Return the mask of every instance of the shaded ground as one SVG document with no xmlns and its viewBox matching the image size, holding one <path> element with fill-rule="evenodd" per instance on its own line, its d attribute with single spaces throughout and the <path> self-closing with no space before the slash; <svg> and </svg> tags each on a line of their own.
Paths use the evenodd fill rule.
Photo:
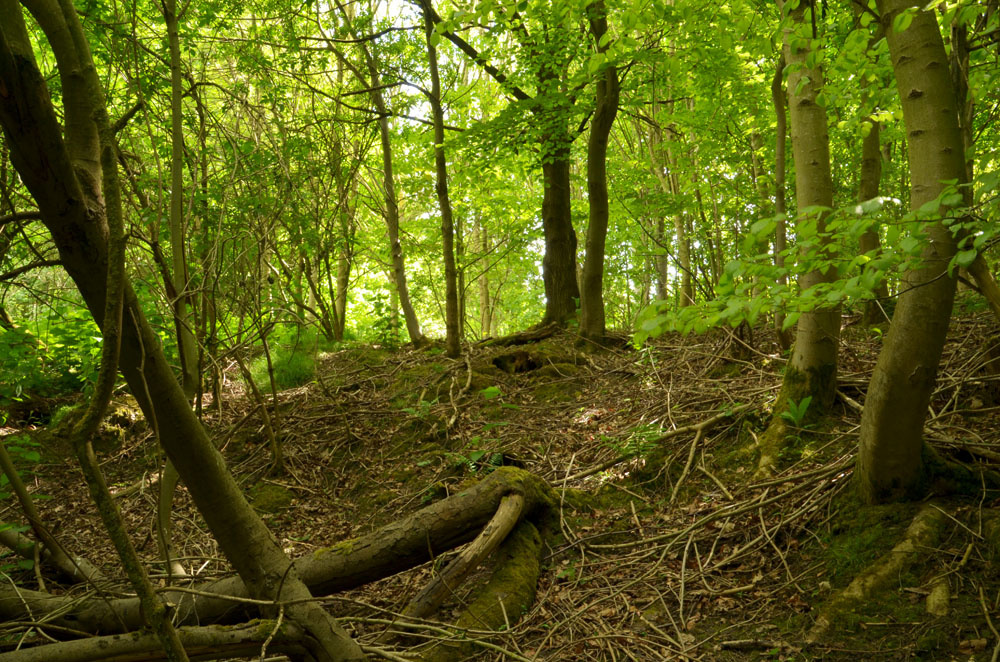
<svg viewBox="0 0 1000 662">
<path fill-rule="evenodd" d="M 842 346 L 841 397 L 822 423 L 797 434 L 783 459 L 787 469 L 771 480 L 755 480 L 755 437 L 763 429 L 783 364 L 769 333 L 664 339 L 643 350 L 586 348 L 569 334 L 518 347 L 473 347 L 468 360 L 449 361 L 440 348 L 392 351 L 353 346 L 322 357 L 317 382 L 279 394 L 272 416 L 285 453 L 286 476 L 268 476 L 269 449 L 258 411 L 234 389 L 221 412 L 206 408 L 206 421 L 224 447 L 227 460 L 283 545 L 294 557 L 360 534 L 418 508 L 502 464 L 517 464 L 546 478 L 561 496 L 558 523 L 546 537 L 545 564 L 536 603 L 526 614 L 507 614 L 511 626 L 475 659 L 608 660 L 886 659 L 903 660 L 997 659 L 1000 587 L 989 523 L 997 492 L 936 502 L 949 516 L 940 542 L 874 600 L 838 617 L 828 636 L 809 646 L 803 640 L 823 604 L 869 563 L 889 550 L 909 524 L 917 506 L 861 507 L 851 499 L 849 485 L 861 402 L 879 344 L 878 335 L 847 326 Z M 941 451 L 973 468 L 1000 463 L 1000 378 L 983 368 L 985 341 L 997 337 L 991 318 L 971 315 L 954 324 L 927 435 Z M 77 470 L 67 460 L 49 459 L 33 479 L 34 492 L 52 497 L 40 503 L 44 517 L 68 546 L 117 574 L 114 559 Z M 141 553 L 152 565 L 157 551 L 152 528 L 157 460 L 150 434 L 139 424 L 121 447 L 105 456 L 104 469 L 121 492 L 120 501 Z M 374 621 L 402 608 L 431 575 L 427 566 L 332 599 L 333 607 L 363 641 L 374 641 L 383 627 Z M 225 574 L 227 567 L 182 487 L 175 506 L 176 548 L 199 579 Z M 951 598 L 946 616 L 930 616 L 924 606 L 932 585 L 944 580 Z M 735 412 L 700 435 L 670 431 L 701 423 L 725 411 Z M 19 521 L 9 500 L 0 513 L 1 521 Z M 465 597 L 459 594 L 440 614 L 447 620 Z M 17 579 L 34 586 L 29 572 Z"/>
</svg>

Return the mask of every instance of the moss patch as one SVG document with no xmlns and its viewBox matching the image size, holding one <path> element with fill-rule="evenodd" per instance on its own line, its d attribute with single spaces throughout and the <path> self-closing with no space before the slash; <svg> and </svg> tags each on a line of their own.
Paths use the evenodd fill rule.
<svg viewBox="0 0 1000 662">
<path fill-rule="evenodd" d="M 528 612 L 534 603 L 541 564 L 542 540 L 537 528 L 527 520 L 523 520 L 511 533 L 493 556 L 495 569 L 488 582 L 475 593 L 455 624 L 460 628 L 482 630 L 500 630 L 506 628 L 508 622 L 512 625 Z M 424 655 L 425 662 L 453 662 L 485 651 L 470 642 L 457 642 L 437 646 Z"/>
<path fill-rule="evenodd" d="M 250 490 L 251 505 L 257 510 L 264 513 L 273 514 L 280 512 L 290 507 L 294 499 L 294 494 L 286 488 L 272 483 L 259 483 Z"/>
<path fill-rule="evenodd" d="M 829 531 L 820 537 L 825 547 L 823 554 L 828 572 L 828 579 L 834 587 L 846 586 L 856 575 L 873 561 L 893 547 L 912 520 L 916 508 L 915 504 L 904 504 L 864 505 L 852 491 L 847 491 L 838 500 L 836 513 L 831 521 Z"/>
</svg>

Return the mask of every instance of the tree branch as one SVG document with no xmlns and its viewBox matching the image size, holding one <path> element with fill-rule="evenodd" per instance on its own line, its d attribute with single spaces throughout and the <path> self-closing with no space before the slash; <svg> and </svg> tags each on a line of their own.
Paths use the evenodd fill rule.
<svg viewBox="0 0 1000 662">
<path fill-rule="evenodd" d="M 30 263 L 2 274 L 0 274 L 0 282 L 6 282 L 37 268 L 53 266 L 58 266 L 62 264 L 61 260 L 55 259 L 50 260 L 45 260 Z"/>
</svg>

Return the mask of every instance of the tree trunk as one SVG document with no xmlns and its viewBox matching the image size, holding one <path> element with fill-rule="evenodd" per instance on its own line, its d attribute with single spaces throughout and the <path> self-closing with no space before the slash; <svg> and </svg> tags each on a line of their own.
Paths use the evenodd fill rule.
<svg viewBox="0 0 1000 662">
<path fill-rule="evenodd" d="M 597 339 L 605 335 L 606 325 L 603 294 L 603 281 L 606 239 L 609 219 L 609 207 L 607 181 L 607 152 L 609 136 L 618 110 L 620 88 L 616 66 L 608 64 L 596 82 L 596 108 L 592 119 L 588 143 L 587 168 L 589 219 L 586 241 L 586 252 L 582 276 L 580 333 L 586 338 Z M 606 9 L 603 0 L 597 0 L 587 9 L 590 16 L 590 30 L 599 53 L 606 53 L 610 44 L 601 45 L 601 41 L 608 29 Z"/>
<path fill-rule="evenodd" d="M 577 238 L 572 224 L 570 170 L 570 149 L 568 144 L 551 146 L 552 152 L 543 158 L 543 198 L 542 215 L 545 245 L 545 252 L 543 260 L 543 279 L 546 303 L 543 325 L 554 322 L 563 325 L 575 316 L 580 294 L 577 280 L 576 267 Z"/>
<path fill-rule="evenodd" d="M 659 250 L 655 257 L 655 263 L 657 278 L 656 284 L 657 298 L 662 301 L 666 301 L 669 295 L 669 281 L 668 258 L 664 251 L 664 247 L 666 240 L 666 227 L 665 220 L 662 216 L 658 215 L 656 222 L 655 232 L 654 236 Z"/>
<path fill-rule="evenodd" d="M 168 37 L 171 79 L 171 190 L 169 223 L 172 260 L 172 278 L 175 288 L 175 297 L 172 303 L 184 393 L 189 399 L 193 398 L 199 385 L 198 370 L 198 352 L 191 322 L 191 296 L 186 251 L 185 226 L 183 217 L 184 197 L 184 138 L 183 133 L 182 78 L 177 7 L 176 0 L 165 0 L 162 6 Z"/>
<path fill-rule="evenodd" d="M 864 137 L 862 148 L 862 159 L 858 190 L 858 203 L 873 199 L 878 195 L 881 178 L 882 160 L 880 145 L 880 124 L 870 119 L 863 120 L 871 127 L 868 135 Z M 888 289 L 883 278 L 877 285 L 873 292 L 875 298 L 866 302 L 862 321 L 865 326 L 885 323 L 887 318 L 881 302 L 888 299 Z M 859 239 L 859 251 L 863 254 L 880 251 L 880 240 L 877 226 L 865 231 Z"/>
<path fill-rule="evenodd" d="M 492 300 L 490 292 L 489 273 L 488 268 L 482 268 L 478 281 L 480 324 L 480 338 L 486 338 L 491 335 L 492 323 Z M 485 260 L 489 252 L 489 235 L 487 229 L 477 217 L 476 224 L 476 231 L 478 235 L 482 260 Z"/>
<path fill-rule="evenodd" d="M 878 196 L 881 183 L 882 169 L 882 157 L 880 124 L 870 117 L 866 117 L 861 121 L 870 128 L 862 143 L 862 157 L 858 188 L 858 202 L 863 203 Z M 888 299 L 888 288 L 884 279 L 880 279 L 873 290 L 873 298 L 865 302 L 862 323 L 865 327 L 885 323 L 889 320 L 881 303 Z M 875 225 L 866 230 L 859 239 L 859 252 L 863 254 L 873 252 L 877 255 L 880 250 L 879 226 Z M 870 84 L 866 75 L 861 76 L 863 110 L 867 110 L 868 89 Z M 884 32 L 880 27 L 868 42 L 869 52 L 884 36 Z M 861 5 L 854 5 L 854 14 L 857 19 L 862 15 Z"/>
<path fill-rule="evenodd" d="M 826 212 L 807 212 L 811 207 L 831 208 L 833 203 L 826 110 L 816 102 L 824 83 L 822 71 L 816 66 L 808 67 L 811 40 L 804 34 L 812 23 L 806 15 L 806 8 L 803 2 L 790 11 L 790 27 L 786 28 L 784 36 L 785 58 L 789 65 L 788 98 L 796 181 L 796 201 L 799 214 L 797 224 L 816 223 L 815 233 L 820 236 L 824 230 Z M 807 398 L 808 415 L 826 410 L 833 401 L 835 392 L 840 321 L 839 308 L 818 308 L 801 313 L 791 356 L 785 368 L 782 384 L 768 429 L 760 438 L 761 454 L 758 471 L 767 474 L 777 466 L 779 454 L 785 443 L 787 424 L 782 414 L 793 406 L 799 406 Z M 799 288 L 804 292 L 816 285 L 831 280 L 832 275 L 820 270 L 814 270 L 799 277 Z"/>
<path fill-rule="evenodd" d="M 775 229 L 774 250 L 774 262 L 780 273 L 785 267 L 785 252 L 787 247 L 786 230 L 787 209 L 786 204 L 786 146 L 787 134 L 786 93 L 783 80 L 783 73 L 785 66 L 785 59 L 783 53 L 778 59 L 771 87 L 773 105 L 776 117 L 775 164 L 775 213 L 777 220 Z M 792 332 L 784 328 L 785 314 L 781 309 L 775 315 L 776 334 L 779 346 L 783 350 L 790 349 L 792 342 Z M 778 283 L 783 286 L 787 284 L 787 277 L 783 272 L 778 275 Z"/>
<path fill-rule="evenodd" d="M 451 358 L 457 358 L 461 352 L 458 289 L 454 245 L 454 227 L 451 203 L 449 197 L 447 167 L 444 149 L 444 118 L 441 100 L 441 86 L 438 71 L 437 52 L 432 39 L 435 35 L 432 18 L 426 10 L 424 14 L 429 69 L 432 85 L 429 97 L 433 117 L 435 170 L 436 176 L 435 190 L 437 195 L 441 214 L 441 223 L 446 293 L 445 299 L 446 353 Z"/>
<path fill-rule="evenodd" d="M 809 42 L 800 35 L 791 34 L 795 27 L 808 29 L 810 22 L 805 15 L 805 3 L 800 3 L 791 13 L 793 28 L 785 33 L 785 57 L 790 69 L 787 88 L 796 184 L 796 202 L 799 215 L 798 223 L 815 222 L 817 235 L 825 231 L 825 213 L 815 214 L 812 220 L 806 217 L 806 210 L 812 207 L 832 208 L 833 203 L 826 110 L 816 102 L 824 83 L 823 74 L 819 67 L 808 67 Z M 824 408 L 832 403 L 835 389 L 840 321 L 839 308 L 819 308 L 800 315 L 793 351 L 787 367 L 776 412 L 783 411 L 789 400 L 799 401 L 810 395 L 816 408 Z M 799 277 L 799 287 L 803 292 L 816 285 L 831 280 L 832 275 L 816 269 Z"/>
<path fill-rule="evenodd" d="M 891 325 L 870 382 L 861 421 L 860 444 L 855 479 L 861 498 L 870 503 L 922 495 L 925 487 L 923 428 L 951 315 L 956 279 L 946 269 L 956 250 L 956 240 L 942 221 L 927 221 L 921 229 L 927 241 L 920 266 L 905 274 Z M 906 127 L 911 187 L 911 208 L 917 210 L 927 202 L 938 198 L 944 189 L 943 180 L 965 181 L 964 146 L 959 122 L 959 104 L 949 75 L 948 61 L 934 12 L 917 10 L 908 29 L 898 33 L 892 23 L 902 11 L 913 11 L 909 0 L 877 0 L 891 54 Z"/>
<path fill-rule="evenodd" d="M 383 159 L 383 183 L 385 202 L 385 218 L 389 240 L 392 265 L 392 278 L 395 285 L 395 290 L 404 318 L 410 341 L 418 346 L 425 341 L 409 296 L 404 259 L 399 237 L 399 211 L 394 179 L 392 149 L 388 119 L 389 115 L 381 90 L 381 79 L 374 59 L 366 50 L 365 54 L 371 82 L 370 96 L 379 116 L 378 122 Z"/>
<path fill-rule="evenodd" d="M 107 294 L 108 230 L 100 172 L 99 143 L 94 141 L 98 116 L 106 116 L 103 93 L 78 16 L 68 3 L 61 7 L 52 0 L 36 0 L 28 4 L 52 46 L 61 76 L 66 128 L 60 126 L 46 86 L 35 62 L 31 42 L 18 5 L 9 3 L 0 4 L 0 77 L 3 81 L 5 100 L 0 106 L 0 123 L 16 169 L 37 203 L 65 267 L 94 317 L 102 322 Z M 120 367 L 142 409 L 228 559 L 256 597 L 266 600 L 308 600 L 311 595 L 266 527 L 248 503 L 191 409 L 162 352 L 156 335 L 148 325 L 132 288 L 125 284 Z M 301 625 L 310 636 L 309 648 L 317 654 L 344 659 L 362 659 L 360 649 L 324 610 L 312 602 L 297 602 L 286 611 L 288 619 Z"/>
</svg>

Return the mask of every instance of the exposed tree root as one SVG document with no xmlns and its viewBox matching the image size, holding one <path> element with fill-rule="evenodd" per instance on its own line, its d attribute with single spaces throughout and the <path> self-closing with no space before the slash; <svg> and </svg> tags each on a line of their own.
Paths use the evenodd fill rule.
<svg viewBox="0 0 1000 662">
<path fill-rule="evenodd" d="M 177 630 L 180 640 L 191 659 L 220 659 L 238 657 L 260 656 L 265 643 L 267 654 L 285 654 L 291 656 L 302 656 L 307 650 L 299 643 L 304 633 L 294 625 L 267 620 L 235 626 L 186 627 Z M 156 636 L 149 631 L 95 637 L 81 640 L 66 641 L 4 653 L 3 662 L 128 662 L 155 662 L 167 658 Z"/>
<path fill-rule="evenodd" d="M 758 438 L 758 446 L 760 453 L 755 478 L 760 479 L 765 479 L 773 476 L 778 469 L 781 452 L 787 447 L 787 438 L 789 427 L 786 421 L 776 414 L 771 420 L 767 428 Z"/>
<path fill-rule="evenodd" d="M 902 540 L 894 546 L 892 550 L 862 572 L 844 589 L 828 601 L 806 636 L 807 643 L 814 643 L 825 635 L 838 617 L 865 602 L 896 578 L 902 572 L 919 561 L 924 555 L 924 550 L 934 547 L 939 539 L 944 525 L 948 520 L 947 515 L 932 502 L 922 506 L 905 532 Z"/>
<path fill-rule="evenodd" d="M 553 503 L 551 488 L 547 483 L 531 473 L 512 467 L 501 467 L 475 485 L 361 538 L 340 543 L 297 560 L 295 567 L 301 579 L 314 595 L 324 595 L 357 587 L 419 565 L 474 538 L 493 517 L 505 496 L 515 494 L 524 498 L 523 515 L 537 514 Z M 97 634 L 127 632 L 144 627 L 137 598 L 109 599 L 98 597 L 80 600 L 7 586 L 0 587 L 0 619 L 46 621 L 56 626 Z M 196 590 L 177 588 L 162 591 L 162 597 L 174 606 L 174 621 L 180 625 L 243 621 L 251 616 L 250 601 L 233 601 L 248 595 L 240 579 L 233 577 L 201 586 Z"/>
<path fill-rule="evenodd" d="M 503 542 L 518 522 L 523 511 L 524 499 L 520 495 L 514 494 L 503 499 L 494 517 L 483 529 L 479 536 L 425 586 L 403 611 L 404 616 L 414 618 L 422 618 L 434 613 L 444 600 L 452 594 L 472 571 Z"/>
<path fill-rule="evenodd" d="M 534 602 L 541 564 L 541 558 L 543 546 L 541 536 L 535 526 L 526 520 L 522 521 L 498 550 L 494 571 L 488 583 L 482 587 L 458 618 L 455 625 L 460 628 L 471 630 L 493 630 L 508 629 L 519 620 L 522 614 L 527 613 Z M 457 640 L 438 642 L 424 654 L 424 662 L 456 662 L 480 650 L 473 640 Z"/>
</svg>

